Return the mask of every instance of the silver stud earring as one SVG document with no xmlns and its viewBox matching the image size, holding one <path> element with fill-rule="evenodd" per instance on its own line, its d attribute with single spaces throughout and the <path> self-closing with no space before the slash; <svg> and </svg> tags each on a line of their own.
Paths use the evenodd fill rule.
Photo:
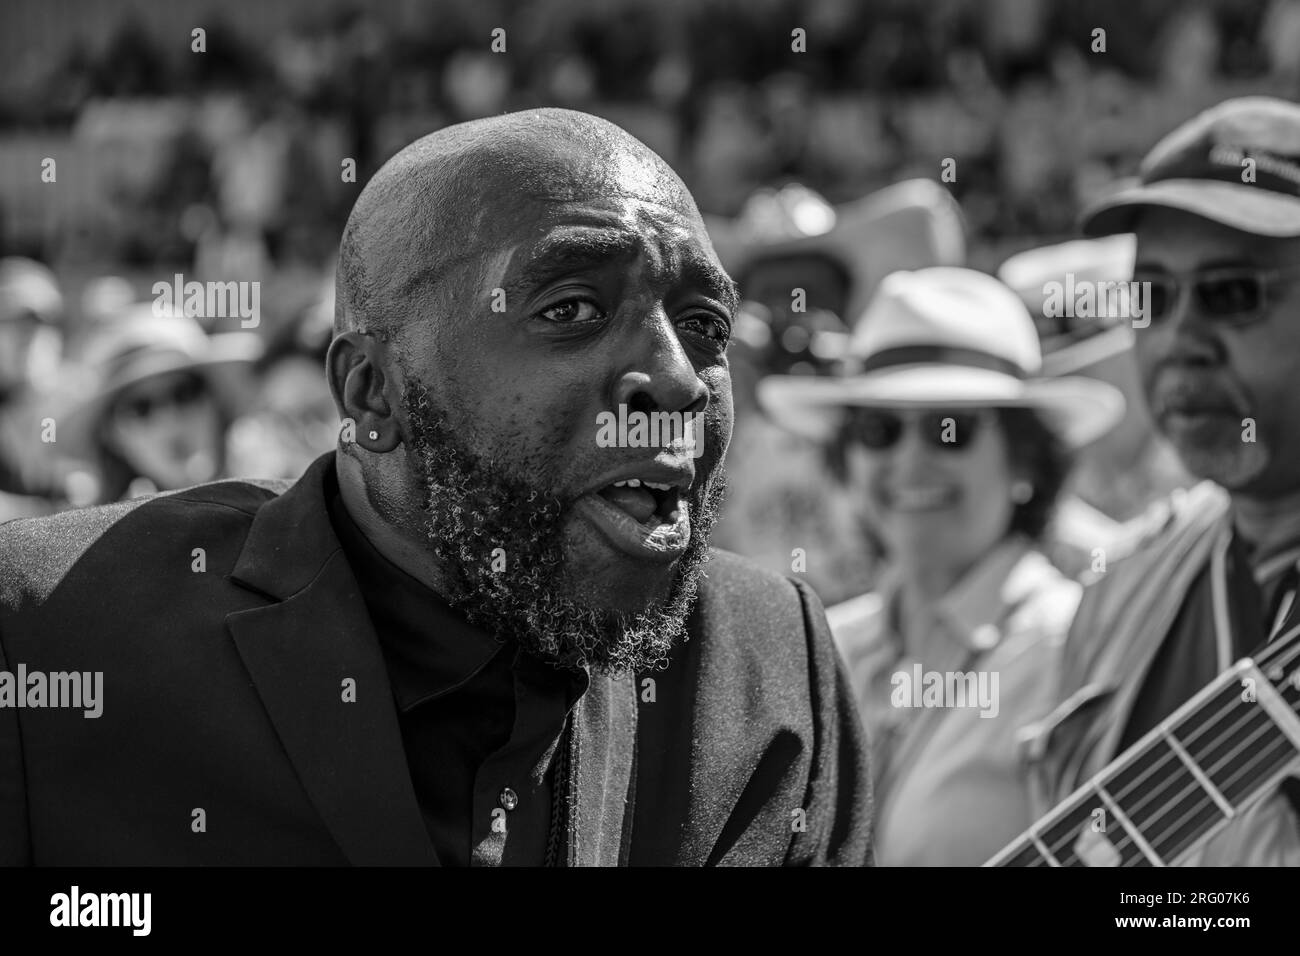
<svg viewBox="0 0 1300 956">
<path fill-rule="evenodd" d="M 369 433 L 370 440 L 375 441 L 379 439 L 379 434 L 377 430 L 371 430 Z"/>
</svg>

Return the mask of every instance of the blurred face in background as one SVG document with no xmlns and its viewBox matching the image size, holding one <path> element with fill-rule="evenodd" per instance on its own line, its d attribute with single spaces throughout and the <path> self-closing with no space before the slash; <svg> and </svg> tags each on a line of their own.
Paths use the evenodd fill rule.
<svg viewBox="0 0 1300 956">
<path fill-rule="evenodd" d="M 229 465 L 232 474 L 290 478 L 300 476 L 315 458 L 335 447 L 340 423 L 324 372 L 323 363 L 305 355 L 291 354 L 275 362 L 263 373 L 255 409 L 232 424 L 228 437 Z"/>
<path fill-rule="evenodd" d="M 132 385 L 120 393 L 109 412 L 103 437 L 107 445 L 142 477 L 149 479 L 161 490 L 171 490 L 214 479 L 221 468 L 223 432 L 222 420 L 217 404 L 203 378 L 193 373 L 181 371 L 154 376 Z"/>
<path fill-rule="evenodd" d="M 52 362 L 40 362 L 34 361 L 49 351 L 53 330 L 42 325 L 31 313 L 0 318 L 0 399 L 24 388 L 38 371 L 38 367 L 48 369 Z"/>
<path fill-rule="evenodd" d="M 261 407 L 282 424 L 291 442 L 312 458 L 334 448 L 338 429 L 338 417 L 321 362 L 302 356 L 291 356 L 276 363 L 265 373 L 261 391 Z"/>
<path fill-rule="evenodd" d="M 849 294 L 848 279 L 843 270 L 825 257 L 813 255 L 791 255 L 760 260 L 744 276 L 740 287 L 745 299 L 758 302 L 770 309 L 783 325 L 799 317 L 793 310 L 795 288 L 804 290 L 804 311 L 826 310 L 843 319 Z"/>
<path fill-rule="evenodd" d="M 904 568 L 943 569 L 958 575 L 985 555 L 1005 537 L 1013 515 L 1012 486 L 1014 480 L 1007 442 L 996 412 L 991 409 L 850 408 L 847 414 L 845 460 L 849 487 L 887 551 L 890 563 Z"/>
</svg>

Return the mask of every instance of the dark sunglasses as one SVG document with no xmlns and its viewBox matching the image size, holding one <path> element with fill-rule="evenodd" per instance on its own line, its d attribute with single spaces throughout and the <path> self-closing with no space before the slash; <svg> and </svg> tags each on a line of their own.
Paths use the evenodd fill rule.
<svg viewBox="0 0 1300 956">
<path fill-rule="evenodd" d="M 1297 269 L 1266 269 L 1251 267 L 1222 267 L 1196 271 L 1187 276 L 1176 276 L 1165 272 L 1141 269 L 1135 270 L 1134 282 L 1149 283 L 1144 289 L 1147 319 L 1157 322 L 1167 318 L 1177 307 L 1184 287 L 1190 278 L 1191 291 L 1200 312 L 1204 315 L 1235 325 L 1248 325 L 1265 317 L 1272 291 L 1284 276 L 1295 273 Z"/>
<path fill-rule="evenodd" d="M 204 382 L 197 377 L 187 377 L 175 384 L 172 388 L 156 393 L 143 392 L 126 396 L 119 400 L 115 407 L 115 413 L 125 418 L 145 419 L 167 408 L 187 408 L 196 403 L 205 392 Z"/>
<path fill-rule="evenodd" d="M 978 412 L 939 409 L 921 412 L 910 419 L 919 428 L 921 437 L 932 447 L 947 451 L 961 450 L 969 446 L 977 435 L 983 415 Z M 871 450 L 886 450 L 898 444 L 908 419 L 892 409 L 854 408 L 849 410 L 842 433 L 847 440 Z"/>
</svg>

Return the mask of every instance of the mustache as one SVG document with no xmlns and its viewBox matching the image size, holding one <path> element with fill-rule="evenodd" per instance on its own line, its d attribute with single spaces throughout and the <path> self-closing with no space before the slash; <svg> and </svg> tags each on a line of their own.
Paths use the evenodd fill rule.
<svg viewBox="0 0 1300 956">
<path fill-rule="evenodd" d="M 1166 366 L 1158 370 L 1149 393 L 1149 402 L 1152 413 L 1158 417 L 1175 411 L 1194 412 L 1227 412 L 1244 415 L 1249 412 L 1251 405 L 1249 397 L 1238 385 L 1216 373 L 1183 366 Z"/>
</svg>

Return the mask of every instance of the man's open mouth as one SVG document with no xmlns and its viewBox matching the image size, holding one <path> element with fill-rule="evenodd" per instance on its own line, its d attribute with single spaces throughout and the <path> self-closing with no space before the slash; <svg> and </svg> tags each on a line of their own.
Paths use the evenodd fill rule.
<svg viewBox="0 0 1300 956">
<path fill-rule="evenodd" d="M 655 560 L 674 560 L 686 551 L 691 532 L 688 495 L 690 478 L 658 481 L 645 477 L 629 477 L 615 480 L 579 498 L 574 507 L 618 549 L 633 557 Z"/>
</svg>

